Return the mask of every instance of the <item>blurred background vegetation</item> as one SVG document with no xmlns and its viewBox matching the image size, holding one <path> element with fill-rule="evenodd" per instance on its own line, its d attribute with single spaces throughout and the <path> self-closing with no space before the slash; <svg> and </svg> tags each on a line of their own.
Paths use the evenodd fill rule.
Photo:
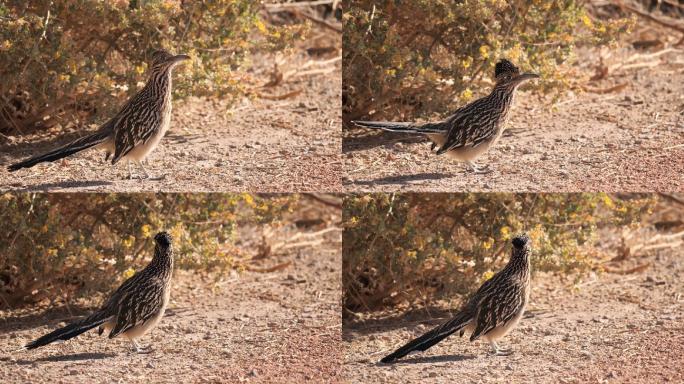
<svg viewBox="0 0 684 384">
<path fill-rule="evenodd" d="M 507 58 L 523 69 L 540 73 L 544 79 L 537 86 L 546 91 L 553 89 L 558 91 L 568 86 L 570 80 L 562 68 L 563 64 L 572 60 L 574 48 L 584 44 L 598 46 L 611 43 L 634 22 L 614 6 L 611 12 L 593 12 L 590 4 L 584 1 L 564 0 L 556 1 L 496 0 L 456 1 L 451 0 L 381 1 L 351 0 L 345 3 L 343 46 L 343 122 L 361 118 L 380 120 L 404 121 L 430 117 L 434 113 L 444 114 L 455 109 L 455 105 L 464 103 L 487 92 L 495 63 L 502 58 Z"/>
<path fill-rule="evenodd" d="M 602 193 L 554 194 L 475 193 L 469 194 L 410 193 L 390 194 L 350 194 L 345 198 L 343 214 L 343 306 L 350 313 L 387 309 L 402 304 L 427 304 L 471 292 L 503 266 L 510 256 L 510 239 L 524 230 L 531 236 L 533 250 L 532 265 L 534 271 L 554 271 L 571 279 L 591 270 L 601 270 L 605 256 L 596 249 L 600 231 L 609 230 L 614 232 L 638 230 L 658 202 L 657 195 L 614 195 Z M 638 248 L 629 244 L 622 244 L 619 252 L 625 257 Z M 674 222 L 684 229 L 681 221 L 684 210 L 680 210 L 679 218 L 662 222 Z M 680 208 L 684 208 L 684 201 L 679 201 Z"/>
<path fill-rule="evenodd" d="M 45 299 L 54 301 L 110 290 L 144 266 L 151 258 L 154 248 L 153 236 L 159 231 L 166 230 L 175 238 L 176 268 L 205 272 L 213 271 L 219 273 L 243 268 L 240 250 L 234 246 L 240 227 L 252 225 L 279 225 L 283 216 L 296 207 L 300 199 L 298 195 L 259 196 L 247 194 L 51 194 L 8 193 L 0 196 L 0 222 L 4 223 L 0 236 L 0 308 L 37 303 Z"/>
<path fill-rule="evenodd" d="M 162 0 L 137 1 L 133 0 L 102 1 L 96 0 L 10 0 L 0 2 L 0 81 L 0 134 L 11 135 L 23 134 L 61 124 L 91 122 L 91 118 L 100 119 L 109 115 L 146 82 L 148 60 L 155 49 L 164 48 L 174 53 L 187 53 L 193 58 L 174 74 L 174 92 L 176 97 L 199 96 L 213 96 L 231 99 L 243 94 L 245 85 L 233 74 L 244 64 L 249 53 L 258 50 L 269 52 L 284 50 L 308 32 L 311 23 L 294 18 L 263 18 L 261 2 L 250 0 L 220 0 L 198 1 Z"/>
</svg>

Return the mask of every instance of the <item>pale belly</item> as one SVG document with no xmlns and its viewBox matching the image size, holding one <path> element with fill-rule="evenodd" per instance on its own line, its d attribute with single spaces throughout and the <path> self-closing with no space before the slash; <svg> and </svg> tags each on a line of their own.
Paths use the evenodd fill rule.
<svg viewBox="0 0 684 384">
<path fill-rule="evenodd" d="M 519 311 L 519 313 L 506 323 L 500 326 L 493 329 L 485 335 L 482 336 L 483 339 L 489 342 L 496 341 L 500 339 L 506 335 L 515 328 L 521 319 L 524 312 L 524 308 Z"/>
</svg>

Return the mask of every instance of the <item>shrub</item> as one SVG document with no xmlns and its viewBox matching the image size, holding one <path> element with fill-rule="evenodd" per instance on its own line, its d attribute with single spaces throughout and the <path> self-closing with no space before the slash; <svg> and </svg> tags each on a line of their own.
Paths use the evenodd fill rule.
<svg viewBox="0 0 684 384">
<path fill-rule="evenodd" d="M 234 258 L 238 252 L 232 245 L 239 224 L 276 222 L 297 200 L 296 195 L 261 197 L 244 194 L 8 194 L 0 196 L 0 219 L 4 224 L 0 237 L 0 247 L 3 253 L 0 263 L 0 304 L 13 306 L 68 295 L 82 295 L 94 291 L 108 290 L 145 264 L 152 254 L 154 247 L 153 238 L 157 231 L 168 230 L 175 239 L 177 268 L 219 272 L 242 267 Z"/>
<path fill-rule="evenodd" d="M 233 72 L 244 62 L 247 52 L 257 49 L 280 50 L 305 31 L 305 24 L 282 26 L 266 25 L 259 16 L 260 3 L 252 0 L 228 0 L 194 1 L 161 0 L 151 1 L 43 0 L 31 1 L 12 0 L 0 2 L 0 93 L 0 133 L 15 134 L 48 127 L 57 123 L 74 122 L 93 114 L 99 119 L 108 116 L 139 88 L 146 79 L 147 62 L 153 49 L 165 48 L 175 53 L 188 53 L 193 59 L 174 75 L 174 92 L 176 97 L 199 96 L 217 96 L 229 98 L 241 95 L 244 86 Z"/>
<path fill-rule="evenodd" d="M 567 85 L 567 80 L 559 69 L 559 65 L 571 59 L 574 46 L 584 43 L 600 45 L 610 42 L 630 25 L 626 19 L 603 21 L 591 17 L 579 1 L 522 1 L 481 0 L 471 1 L 433 0 L 399 1 L 393 0 L 371 1 L 352 0 L 344 17 L 343 54 L 343 106 L 344 122 L 369 115 L 374 119 L 407 120 L 453 109 L 453 100 L 470 101 L 482 78 L 492 76 L 495 63 L 501 58 L 507 58 L 525 69 L 533 69 L 544 77 L 540 86 L 547 90 Z"/>
<path fill-rule="evenodd" d="M 622 199 L 605 194 L 382 194 L 350 195 L 345 199 L 343 245 L 343 287 L 345 307 L 353 311 L 378 309 L 404 302 L 437 300 L 445 295 L 468 292 L 493 274 L 509 259 L 510 239 L 521 231 L 526 231 L 532 239 L 534 255 L 532 261 L 534 270 L 557 271 L 564 274 L 585 271 L 595 266 L 595 259 L 587 252 L 597 239 L 597 229 L 601 226 L 634 224 L 653 204 L 652 198 Z"/>
</svg>

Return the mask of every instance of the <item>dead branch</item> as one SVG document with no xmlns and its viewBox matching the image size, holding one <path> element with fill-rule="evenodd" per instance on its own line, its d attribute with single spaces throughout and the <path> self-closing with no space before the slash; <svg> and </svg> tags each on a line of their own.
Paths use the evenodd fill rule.
<svg viewBox="0 0 684 384">
<path fill-rule="evenodd" d="M 616 4 L 620 7 L 636 14 L 641 17 L 661 25 L 675 30 L 684 34 L 684 26 L 659 19 L 647 13 L 633 7 L 625 4 L 621 1 L 617 1 Z M 683 41 L 681 40 L 677 45 Z"/>
</svg>

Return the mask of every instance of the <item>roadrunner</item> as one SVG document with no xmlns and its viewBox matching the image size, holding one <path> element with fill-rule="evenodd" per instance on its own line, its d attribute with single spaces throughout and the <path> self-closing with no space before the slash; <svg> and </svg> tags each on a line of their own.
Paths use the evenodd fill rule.
<svg viewBox="0 0 684 384">
<path fill-rule="evenodd" d="M 146 156 L 155 149 L 161 139 L 169 128 L 171 116 L 171 107 L 172 71 L 176 65 L 190 57 L 186 55 L 173 55 L 166 51 L 160 50 L 153 53 L 149 78 L 145 86 L 132 98 L 125 104 L 118 114 L 104 124 L 95 132 L 87 136 L 83 137 L 52 151 L 9 166 L 8 171 L 14 171 L 24 168 L 29 168 L 41 162 L 50 162 L 63 158 L 92 147 L 106 150 L 105 162 L 113 155 L 110 163 L 114 164 L 123 159 L 127 159 L 129 178 L 133 178 L 130 166 L 130 160 L 138 163 L 146 177 L 150 178 L 142 163 Z"/>
<path fill-rule="evenodd" d="M 530 265 L 529 256 L 530 252 L 529 239 L 525 234 L 512 239 L 513 249 L 509 263 L 500 271 L 482 285 L 459 312 L 450 320 L 408 343 L 381 360 L 384 363 L 390 363 L 415 351 L 425 351 L 447 337 L 457 332 L 462 337 L 466 331 L 471 332 L 470 341 L 474 341 L 481 338 L 489 342 L 496 355 L 507 355 L 513 352 L 509 349 L 500 348 L 496 341 L 504 336 L 514 328 L 521 318 L 529 298 L 530 272 Z"/>
<path fill-rule="evenodd" d="M 168 303 L 170 294 L 170 284 L 173 267 L 173 252 L 171 236 L 165 232 L 160 232 L 155 237 L 156 246 L 153 259 L 146 267 L 124 282 L 113 294 L 98 311 L 86 318 L 49 333 L 25 345 L 22 349 L 34 349 L 58 341 L 65 341 L 77 336 L 91 329 L 99 326 L 99 336 L 108 331 L 110 339 L 122 334 L 131 341 L 136 352 L 143 353 L 151 351 L 151 347 L 141 348 L 136 341 L 154 327 L 162 318 Z"/>
<path fill-rule="evenodd" d="M 517 87 L 524 82 L 540 76 L 532 73 L 521 73 L 520 69 L 504 58 L 495 65 L 495 76 L 496 84 L 490 94 L 460 108 L 444 120 L 439 122 L 429 123 L 355 121 L 351 122 L 358 126 L 395 132 L 416 133 L 426 135 L 433 143 L 431 149 L 434 150 L 438 145 L 437 155 L 445 154 L 457 160 L 466 163 L 467 169 L 477 173 L 486 173 L 491 171 L 486 167 L 480 168 L 474 163 L 475 159 L 485 152 L 497 142 L 504 130 Z"/>
</svg>

